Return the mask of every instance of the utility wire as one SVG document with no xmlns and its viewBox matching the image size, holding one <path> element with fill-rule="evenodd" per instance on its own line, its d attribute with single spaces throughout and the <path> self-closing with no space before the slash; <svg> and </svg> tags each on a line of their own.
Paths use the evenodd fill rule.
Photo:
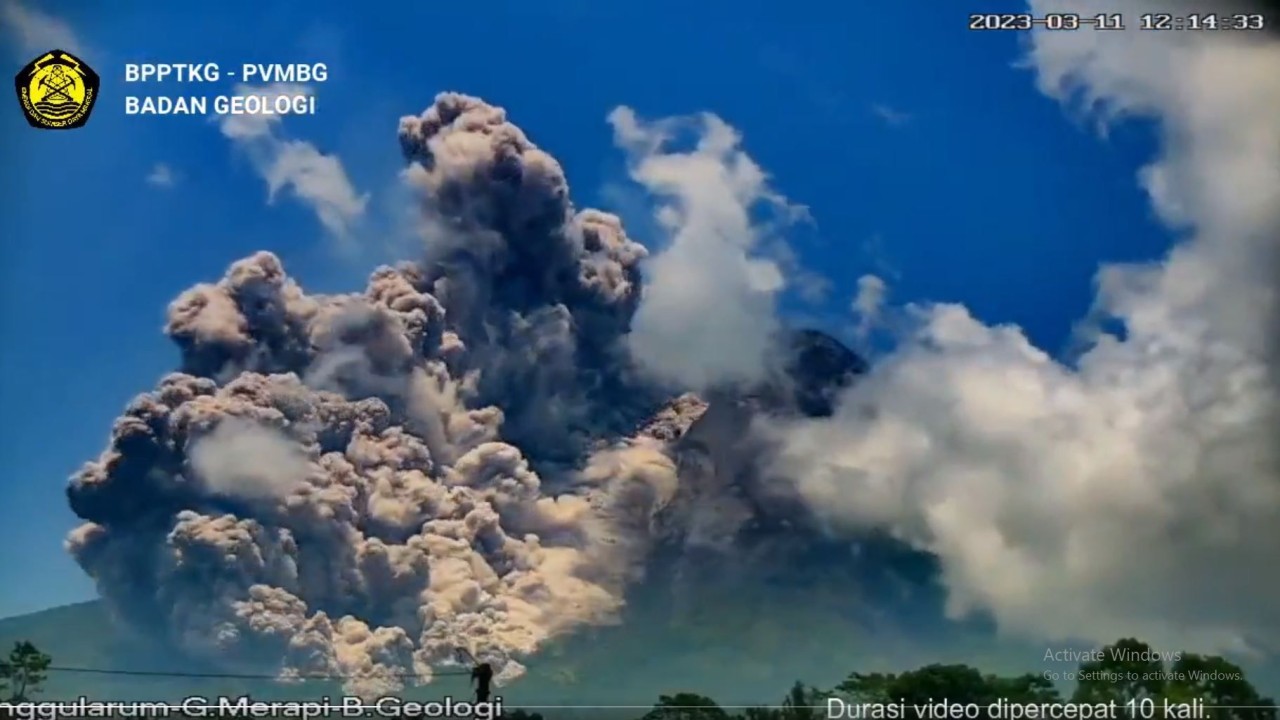
<svg viewBox="0 0 1280 720">
<path fill-rule="evenodd" d="M 259 674 L 196 672 L 127 670 L 60 666 L 47 666 L 44 671 L 86 674 L 148 677 L 266 680 L 286 682 L 292 680 L 339 680 L 362 679 L 362 676 L 326 675 L 294 675 L 282 677 L 275 675 Z M 390 676 L 401 679 L 445 677 L 452 676 L 470 676 L 471 670 L 457 670 L 428 673 L 395 673 Z"/>
</svg>

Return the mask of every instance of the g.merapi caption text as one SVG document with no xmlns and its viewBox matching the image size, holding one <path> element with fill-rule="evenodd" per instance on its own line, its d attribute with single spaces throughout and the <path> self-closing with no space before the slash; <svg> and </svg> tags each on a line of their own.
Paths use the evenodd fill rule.
<svg viewBox="0 0 1280 720">
<path fill-rule="evenodd" d="M 176 703 L 150 702 L 112 702 L 92 700 L 83 696 L 73 701 L 55 702 L 46 701 L 0 702 L 0 718 L 19 720 L 59 720 L 63 718 L 300 718 L 474 718 L 478 720 L 495 720 L 503 715 L 503 703 L 500 697 L 487 702 L 475 702 L 447 697 L 434 701 L 416 701 L 390 696 L 370 701 L 352 696 L 291 701 L 270 701 L 254 700 L 248 697 L 188 697 Z"/>
</svg>

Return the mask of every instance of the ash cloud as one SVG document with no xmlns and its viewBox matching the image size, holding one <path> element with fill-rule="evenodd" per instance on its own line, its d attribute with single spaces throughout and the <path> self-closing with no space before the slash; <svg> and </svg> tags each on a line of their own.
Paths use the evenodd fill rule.
<svg viewBox="0 0 1280 720">
<path fill-rule="evenodd" d="M 747 431 L 752 413 L 830 414 L 832 393 L 863 369 L 858 358 L 826 335 L 783 332 L 771 309 L 781 274 L 758 248 L 764 231 L 746 219 L 757 202 L 796 212 L 765 185 L 763 172 L 740 150 L 736 133 L 712 115 L 702 118 L 703 149 L 688 156 L 664 148 L 660 132 L 675 120 L 643 124 L 622 109 L 612 116 L 624 148 L 635 154 L 637 179 L 669 190 L 672 243 L 655 261 L 652 293 L 642 288 L 641 265 L 649 256 L 612 214 L 572 206 L 563 169 L 494 106 L 476 98 L 446 92 L 421 115 L 402 119 L 398 134 L 407 165 L 401 177 L 418 200 L 425 240 L 422 258 L 373 271 L 363 292 L 313 296 L 292 280 L 278 257 L 262 251 L 232 264 L 220 280 L 191 287 L 169 305 L 165 331 L 180 351 L 179 370 L 131 402 L 115 424 L 108 449 L 71 479 L 67 498 L 84 524 L 70 535 L 67 546 L 119 616 L 204 659 L 292 676 L 322 674 L 350 677 L 349 690 L 370 695 L 394 690 L 408 675 L 429 682 L 433 668 L 453 663 L 459 648 L 497 663 L 500 682 L 520 676 L 524 660 L 549 641 L 585 626 L 617 623 L 628 586 L 643 580 L 658 549 L 699 545 L 714 525 L 727 552 L 745 523 L 741 510 L 770 503 L 772 497 L 740 461 L 709 476 L 684 472 L 710 442 L 722 457 L 754 457 L 757 449 L 731 431 Z M 682 265 L 705 258 L 708 249 L 732 273 L 719 290 L 711 276 L 700 279 L 709 294 L 681 297 Z M 687 366 L 665 364 L 666 344 L 729 319 L 718 341 L 692 348 Z M 716 415 L 687 386 L 721 398 Z M 693 507 L 723 494 L 725 512 Z M 703 300 L 720 314 L 697 320 Z"/>
<path fill-rule="evenodd" d="M 109 448 L 74 477 L 67 491 L 71 507 L 86 522 L 68 537 L 68 550 L 95 580 L 104 599 L 125 619 L 151 628 L 190 653 L 220 662 L 258 665 L 286 676 L 321 673 L 353 677 L 349 689 L 370 695 L 397 688 L 406 673 L 429 681 L 433 667 L 453 662 L 456 647 L 495 660 L 501 682 L 521 675 L 520 661 L 549 639 L 584 625 L 614 622 L 627 584 L 641 576 L 657 514 L 676 492 L 675 464 L 661 438 L 635 430 L 661 403 L 664 394 L 635 379 L 636 373 L 620 344 L 638 304 L 642 247 L 628 238 L 616 216 L 571 207 L 563 171 L 496 107 L 467 96 L 443 93 L 425 113 L 400 123 L 406 181 L 417 190 L 431 234 L 423 260 L 375 270 L 363 293 L 327 296 L 306 294 L 271 253 L 261 252 L 233 264 L 221 280 L 192 287 L 170 304 L 165 331 L 181 351 L 180 369 L 131 402 L 114 426 Z"/>
</svg>

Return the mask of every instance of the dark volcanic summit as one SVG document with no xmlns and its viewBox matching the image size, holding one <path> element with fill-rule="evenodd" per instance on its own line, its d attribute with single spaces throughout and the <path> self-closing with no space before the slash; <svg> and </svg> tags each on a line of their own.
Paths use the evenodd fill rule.
<svg viewBox="0 0 1280 720">
<path fill-rule="evenodd" d="M 665 413 L 679 419 L 665 423 L 666 437 L 673 445 L 681 480 L 676 496 L 664 511 L 664 518 L 682 545 L 740 549 L 740 533 L 768 526 L 788 530 L 806 524 L 803 511 L 789 484 L 772 483 L 765 470 L 771 443 L 756 430 L 756 421 L 763 417 L 781 418 L 824 417 L 833 414 L 838 394 L 868 369 L 865 361 L 836 338 L 819 330 L 790 331 L 782 344 L 777 374 L 762 386 L 748 390 L 722 389 L 708 393 L 705 399 L 686 395 L 669 404 Z"/>
<path fill-rule="evenodd" d="M 833 415 L 840 394 L 869 369 L 865 360 L 830 334 L 808 329 L 789 332 L 781 346 L 779 373 L 766 385 L 747 391 L 724 389 L 709 393 L 705 399 L 686 394 L 669 405 L 657 418 L 672 445 L 681 480 L 677 493 L 658 517 L 664 539 L 650 567 L 649 599 L 665 609 L 657 612 L 678 622 L 691 622 L 716 604 L 716 597 L 736 605 L 756 603 L 761 614 L 808 601 L 805 594 L 818 587 L 857 588 L 858 596 L 841 597 L 835 611 L 849 621 L 872 622 L 872 608 L 889 601 L 909 615 L 942 597 L 930 581 L 936 571 L 935 560 L 877 532 L 859 538 L 831 539 L 796 493 L 796 485 L 771 475 L 772 436 L 762 428 L 778 423 Z"/>
<path fill-rule="evenodd" d="M 866 361 L 834 337 L 817 330 L 803 329 L 790 332 L 787 337 L 784 367 L 785 375 L 792 383 L 792 398 L 802 414 L 812 417 L 827 417 L 834 413 L 835 396 L 868 369 Z"/>
</svg>

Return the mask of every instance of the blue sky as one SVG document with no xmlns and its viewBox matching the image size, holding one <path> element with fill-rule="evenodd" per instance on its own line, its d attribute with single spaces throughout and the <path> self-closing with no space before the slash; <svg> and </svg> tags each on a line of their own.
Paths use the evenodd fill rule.
<svg viewBox="0 0 1280 720">
<path fill-rule="evenodd" d="M 568 0 L 548 3 L 395 3 L 374 10 L 328 0 L 298 6 L 256 3 L 189 4 L 57 2 L 42 9 L 67 26 L 103 79 L 100 102 L 87 128 L 62 134 L 28 129 L 14 103 L 0 115 L 0 132 L 10 146 L 3 176 L 6 227 L 1 272 L 0 433 L 0 522 L 10 540 L 0 546 L 0 617 L 89 598 L 93 588 L 62 550 L 61 539 L 75 523 L 62 494 L 68 475 L 99 452 L 122 405 L 172 367 L 176 354 L 160 332 L 164 307 L 182 288 L 218 277 L 229 262 L 260 248 L 275 251 L 310 290 L 356 289 L 374 263 L 390 259 L 375 241 L 401 163 L 394 133 L 399 116 L 420 112 L 440 90 L 461 90 L 506 107 L 513 120 L 564 165 L 578 205 L 609 205 L 609 188 L 625 180 L 625 164 L 604 117 L 622 103 L 649 118 L 712 111 L 743 133 L 745 148 L 789 199 L 809 206 L 817 226 L 798 247 L 805 265 L 821 269 L 835 284 L 825 316 L 844 314 L 860 274 L 877 272 L 891 280 L 893 300 L 960 300 L 987 323 L 1017 323 L 1041 348 L 1063 348 L 1093 298 L 1092 279 L 1100 263 L 1159 257 L 1172 239 L 1154 220 L 1134 176 L 1156 147 L 1149 127 L 1136 123 L 1115 128 L 1104 138 L 1037 91 L 1030 71 L 1016 66 L 1023 51 L 1018 34 L 969 32 L 961 9 L 926 12 L 904 3 L 601 3 Z M 356 189 L 370 194 L 369 220 L 354 232 L 357 241 L 375 248 L 354 255 L 337 250 L 308 207 L 283 196 L 272 203 L 251 162 L 205 118 L 124 116 L 123 94 L 228 92 L 228 80 L 216 86 L 123 85 L 124 62 L 327 62 L 330 79 L 317 88 L 318 114 L 285 121 L 284 133 L 339 157 Z M 45 49 L 5 42 L 12 71 Z M 167 187 L 146 181 L 158 163 L 172 170 Z M 48 20 L 40 27 L 10 25 L 5 32 L 51 32 Z M 638 241 L 656 242 L 635 223 Z"/>
</svg>

